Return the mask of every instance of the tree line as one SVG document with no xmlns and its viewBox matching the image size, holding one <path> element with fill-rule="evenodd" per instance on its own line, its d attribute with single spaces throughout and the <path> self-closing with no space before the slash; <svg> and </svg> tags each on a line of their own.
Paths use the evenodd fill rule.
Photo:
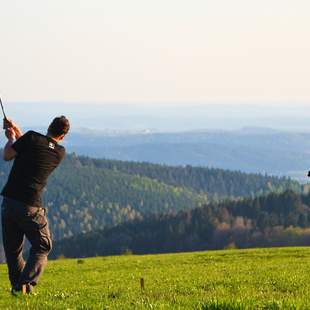
<svg viewBox="0 0 310 310">
<path fill-rule="evenodd" d="M 127 253 L 141 254 L 188 251 L 215 249 L 259 247 L 310 245 L 310 194 L 303 195 L 290 191 L 279 194 L 274 193 L 252 199 L 245 199 L 238 201 L 226 201 L 212 204 L 186 211 L 181 211 L 175 215 L 158 215 L 125 223 L 109 229 L 95 231 L 57 242 L 52 253 L 53 258 L 62 255 L 69 257 L 82 257 L 102 255 L 113 255 Z"/>
<path fill-rule="evenodd" d="M 186 187 L 198 192 L 202 192 L 207 193 L 214 198 L 233 197 L 253 197 L 259 195 L 265 195 L 271 192 L 282 192 L 288 189 L 296 191 L 300 191 L 300 184 L 286 177 L 279 177 L 253 173 L 245 173 L 238 171 L 234 171 L 212 168 L 187 166 L 171 166 L 140 162 L 95 159 L 83 156 L 78 158 L 82 165 L 91 166 L 98 168 L 102 168 L 121 172 L 132 175 L 143 176 L 160 181 L 169 185 Z"/>
<path fill-rule="evenodd" d="M 83 233 L 110 228 L 125 222 L 136 220 L 141 220 L 157 214 L 174 215 L 181 211 L 191 210 L 204 205 L 221 201 L 228 198 L 237 200 L 241 197 L 251 197 L 272 192 L 279 192 L 289 189 L 301 191 L 299 183 L 286 178 L 280 178 L 254 174 L 248 174 L 218 169 L 200 168 L 188 166 L 182 167 L 172 167 L 147 163 L 125 162 L 76 156 L 70 153 L 51 177 L 44 195 L 44 202 L 47 209 L 52 233 L 55 240 L 67 238 Z M 6 182 L 11 164 L 0 160 L 0 188 Z"/>
</svg>

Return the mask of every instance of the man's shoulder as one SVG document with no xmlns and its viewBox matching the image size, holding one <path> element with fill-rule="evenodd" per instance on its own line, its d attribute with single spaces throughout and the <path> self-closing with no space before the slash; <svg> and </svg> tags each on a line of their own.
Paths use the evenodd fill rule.
<svg viewBox="0 0 310 310">
<path fill-rule="evenodd" d="M 18 147 L 21 145 L 27 145 L 33 141 L 34 141 L 37 133 L 34 131 L 30 130 L 25 133 L 19 138 L 17 139 L 13 145 L 13 146 Z"/>
<path fill-rule="evenodd" d="M 27 135 L 31 137 L 36 141 L 43 141 L 45 145 L 49 140 L 49 138 L 45 135 L 41 133 L 37 132 L 33 130 L 29 130 L 25 135 Z"/>
<path fill-rule="evenodd" d="M 44 137 L 44 135 L 41 135 L 43 134 L 37 132 L 33 130 L 31 130 L 27 131 L 24 135 L 26 136 L 33 137 L 41 138 L 39 137 Z"/>
<path fill-rule="evenodd" d="M 43 135 L 43 134 L 33 130 L 29 130 L 27 133 L 38 136 L 43 137 L 45 137 L 45 135 Z"/>
<path fill-rule="evenodd" d="M 65 153 L 66 149 L 65 151 L 65 147 L 57 143 L 56 146 L 58 151 L 62 153 Z"/>
<path fill-rule="evenodd" d="M 61 160 L 63 159 L 66 153 L 66 150 L 64 146 L 57 144 L 57 147 L 59 155 Z"/>
<path fill-rule="evenodd" d="M 27 135 L 29 135 L 33 141 L 35 141 L 40 144 L 48 145 L 51 149 L 55 151 L 55 150 L 60 154 L 60 158 L 64 156 L 66 151 L 64 146 L 61 145 L 54 141 L 50 138 L 47 136 L 33 130 L 29 130 L 26 134 Z"/>
<path fill-rule="evenodd" d="M 47 140 L 46 136 L 40 133 L 33 130 L 30 130 L 26 132 L 23 137 L 25 141 L 29 141 L 27 142 L 34 145 L 45 145 L 47 144 Z"/>
<path fill-rule="evenodd" d="M 52 139 L 48 137 L 46 137 L 47 139 L 49 149 L 53 152 L 52 153 L 56 152 L 57 153 L 60 160 L 65 156 L 65 148 L 63 146 L 56 142 Z"/>
<path fill-rule="evenodd" d="M 33 130 L 29 130 L 25 133 L 28 134 L 35 134 L 39 135 L 39 133 Z"/>
</svg>

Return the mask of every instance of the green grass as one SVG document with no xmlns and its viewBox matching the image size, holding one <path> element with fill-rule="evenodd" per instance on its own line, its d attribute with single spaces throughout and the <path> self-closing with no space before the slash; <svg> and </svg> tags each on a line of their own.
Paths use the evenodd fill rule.
<svg viewBox="0 0 310 310">
<path fill-rule="evenodd" d="M 24 296 L 14 297 L 10 294 L 5 265 L 0 266 L 0 309 L 181 309 L 198 309 L 202 310 L 217 309 L 310 309 L 310 248 L 284 248 L 275 249 L 233 250 L 160 255 L 101 257 L 80 260 L 74 259 L 67 259 L 55 261 L 50 261 L 39 285 L 36 289 L 37 296 Z M 145 289 L 141 290 L 140 283 L 141 276 L 145 281 Z"/>
</svg>

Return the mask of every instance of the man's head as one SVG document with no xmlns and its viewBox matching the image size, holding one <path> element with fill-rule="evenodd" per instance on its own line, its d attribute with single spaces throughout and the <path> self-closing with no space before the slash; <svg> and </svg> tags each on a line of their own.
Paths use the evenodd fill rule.
<svg viewBox="0 0 310 310">
<path fill-rule="evenodd" d="M 63 140 L 63 139 L 68 132 L 70 128 L 70 124 L 68 120 L 65 116 L 59 116 L 61 117 L 56 117 L 49 126 L 48 131 L 48 135 L 52 137 L 54 139 L 59 142 L 59 141 Z"/>
</svg>

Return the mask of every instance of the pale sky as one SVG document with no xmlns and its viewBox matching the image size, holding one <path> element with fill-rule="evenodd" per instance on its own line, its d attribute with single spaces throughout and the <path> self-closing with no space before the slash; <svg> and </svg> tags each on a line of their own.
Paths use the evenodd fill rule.
<svg viewBox="0 0 310 310">
<path fill-rule="evenodd" d="M 310 0 L 111 0 L 1 0 L 0 6 L 0 94 L 8 101 L 119 102 L 154 102 L 263 101 L 301 101 L 310 102 Z"/>
</svg>

